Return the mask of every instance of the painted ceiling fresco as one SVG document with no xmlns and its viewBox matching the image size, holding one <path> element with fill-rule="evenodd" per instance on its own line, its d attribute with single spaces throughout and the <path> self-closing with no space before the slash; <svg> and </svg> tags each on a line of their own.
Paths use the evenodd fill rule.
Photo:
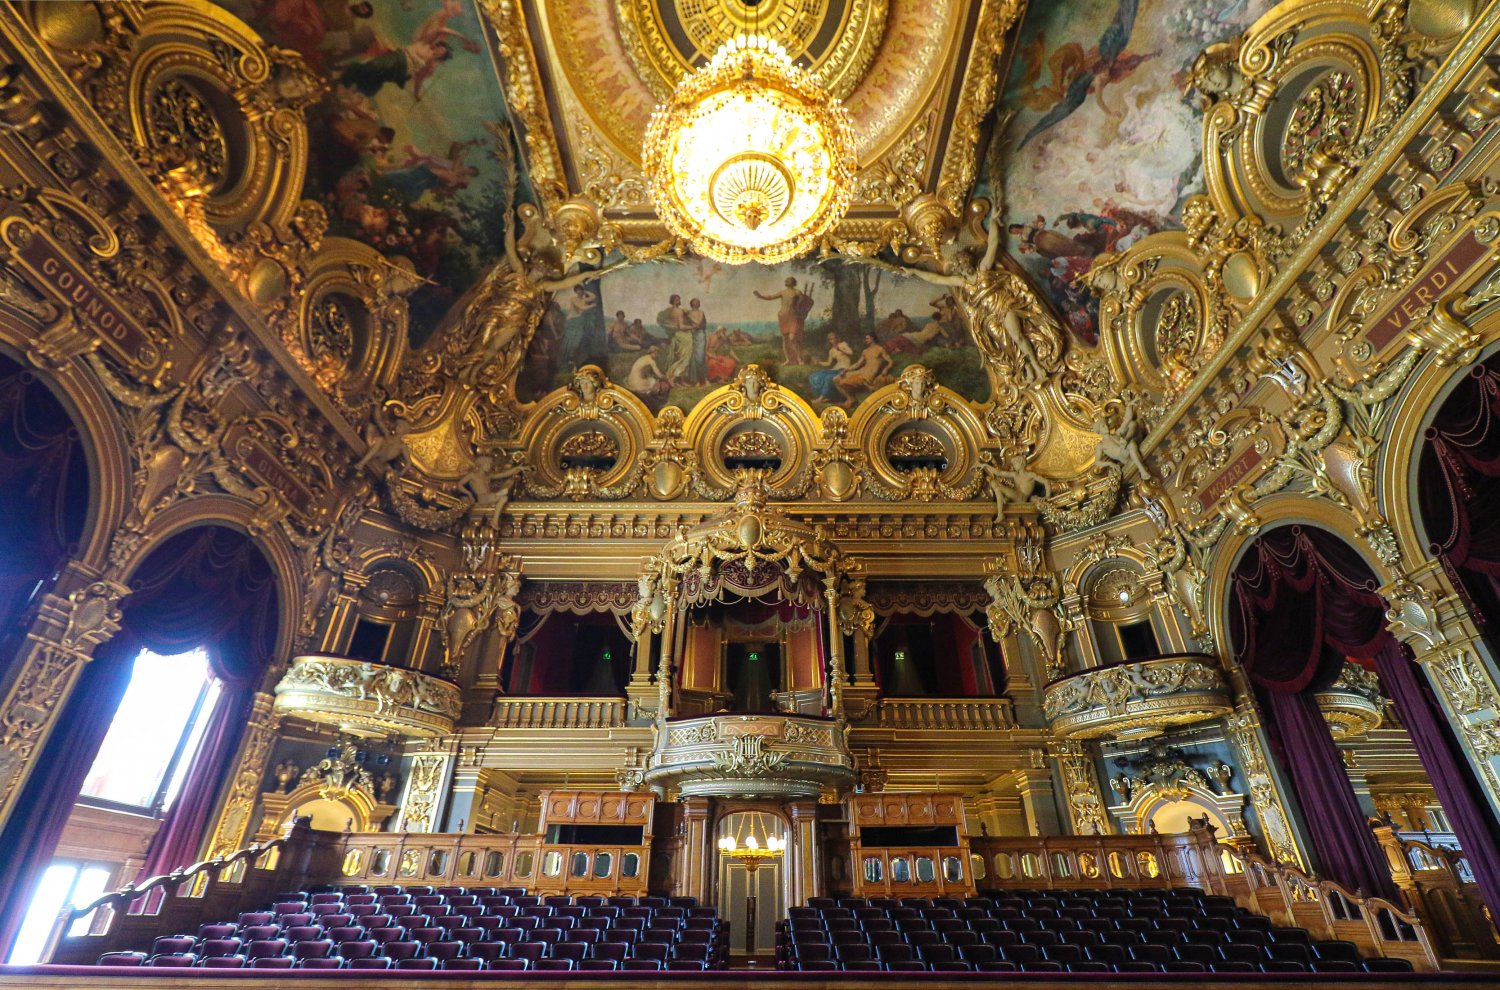
<svg viewBox="0 0 1500 990">
<path fill-rule="evenodd" d="M 558 294 L 536 333 L 517 384 L 519 398 L 529 401 L 571 380 L 575 368 L 594 363 L 656 410 L 670 403 L 688 409 L 714 389 L 729 382 L 747 364 L 757 364 L 820 411 L 831 404 L 851 406 L 916 362 L 930 368 L 941 383 L 978 402 L 988 398 L 989 386 L 977 348 L 942 288 L 860 264 L 795 262 L 779 266 L 724 266 L 705 259 L 689 258 L 681 264 L 660 263 L 614 272 L 595 283 Z"/>
<path fill-rule="evenodd" d="M 1150 233 L 1180 226 L 1176 217 L 1184 198 L 1201 190 L 1201 114 L 1184 88 L 1187 72 L 1203 47 L 1239 33 L 1273 5 L 1272 0 L 1073 0 L 1030 3 L 1002 102 L 1015 115 L 1008 128 L 1004 191 L 1009 250 L 1051 297 L 1076 337 L 1090 345 L 1097 340 L 1097 307 L 1080 279 L 1100 252 L 1121 250 Z"/>
<path fill-rule="evenodd" d="M 418 342 L 502 251 L 502 230 L 495 219 L 505 214 L 504 172 L 494 128 L 504 119 L 505 106 L 480 20 L 471 0 L 220 0 L 221 5 L 257 30 L 269 43 L 298 52 L 327 80 L 328 93 L 308 117 L 313 140 L 305 196 L 322 201 L 330 217 L 330 233 L 365 241 L 389 257 L 409 258 L 426 282 L 410 298 L 413 336 Z"/>
</svg>

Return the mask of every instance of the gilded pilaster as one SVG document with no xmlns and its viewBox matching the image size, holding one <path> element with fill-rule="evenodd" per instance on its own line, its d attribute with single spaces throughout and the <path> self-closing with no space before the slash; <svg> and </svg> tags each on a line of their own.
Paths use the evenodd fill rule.
<svg viewBox="0 0 1500 990">
<path fill-rule="evenodd" d="M 1268 757 L 1269 749 L 1259 717 L 1253 705 L 1243 704 L 1225 721 L 1226 729 L 1238 752 L 1243 779 L 1260 823 L 1262 834 L 1271 858 L 1276 862 L 1307 869 L 1307 859 L 1300 848 L 1277 780 Z"/>
<path fill-rule="evenodd" d="M 1051 744 L 1050 754 L 1057 762 L 1073 834 L 1078 835 L 1107 835 L 1111 830 L 1091 748 L 1085 743 L 1074 741 L 1059 741 Z"/>
<path fill-rule="evenodd" d="M 457 736 L 444 740 L 433 740 L 414 753 L 401 800 L 398 830 L 408 832 L 432 832 L 441 828 L 441 818 L 446 791 L 453 767 Z"/>
<path fill-rule="evenodd" d="M 0 706 L 0 825 L 8 818 L 16 799 L 30 774 L 35 756 L 44 745 L 84 666 L 92 659 L 94 650 L 119 632 L 121 616 L 118 605 L 129 592 L 128 586 L 98 577 L 77 562 L 69 562 L 54 591 L 43 596 L 14 667 L 15 672 Z"/>
<path fill-rule="evenodd" d="M 1470 760 L 1494 810 L 1500 813 L 1500 678 L 1480 647 L 1481 633 L 1447 572 L 1435 561 L 1426 561 L 1380 590 L 1388 602 L 1387 617 L 1391 631 L 1410 648 L 1417 663 L 1421 666 Z"/>
<path fill-rule="evenodd" d="M 270 755 L 276 739 L 281 720 L 274 712 L 274 695 L 260 691 L 254 697 L 246 731 L 240 747 L 235 775 L 207 845 L 207 856 L 211 858 L 230 854 L 241 848 L 252 820 L 253 809 L 265 779 Z"/>
</svg>

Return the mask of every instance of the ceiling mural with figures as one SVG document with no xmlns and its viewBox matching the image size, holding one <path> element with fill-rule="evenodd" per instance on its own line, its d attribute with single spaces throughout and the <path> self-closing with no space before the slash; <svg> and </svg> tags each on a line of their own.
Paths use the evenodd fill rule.
<svg viewBox="0 0 1500 990">
<path fill-rule="evenodd" d="M 472 0 L 219 0 L 221 5 L 256 29 L 268 42 L 298 53 L 322 78 L 328 90 L 308 114 L 309 127 L 320 138 L 313 144 L 304 195 L 320 201 L 328 212 L 331 233 L 363 240 L 391 259 L 407 258 L 424 281 L 410 297 L 412 336 L 420 343 L 453 304 L 502 253 L 500 217 L 505 216 L 505 144 L 494 131 L 507 117 L 485 30 Z"/>
<path fill-rule="evenodd" d="M 1013 117 L 1007 127 L 1004 190 L 1007 248 L 1055 304 L 1072 333 L 1086 345 L 1097 342 L 1097 305 L 1082 278 L 1100 253 L 1123 250 L 1150 233 L 1180 227 L 1178 215 L 1183 198 L 1201 190 L 1201 114 L 1194 95 L 1187 93 L 1187 72 L 1204 47 L 1239 33 L 1273 5 L 1267 0 L 1076 0 L 1068 3 L 1032 3 L 1023 22 L 1003 100 Z"/>
<path fill-rule="evenodd" d="M 894 379 L 907 367 L 918 362 L 934 372 L 939 383 L 976 402 L 988 399 L 989 385 L 979 354 L 950 294 L 925 282 L 862 264 L 797 262 L 776 266 L 731 266 L 692 256 L 681 263 L 658 263 L 614 272 L 593 283 L 557 293 L 532 341 L 518 379 L 518 398 L 529 401 L 571 381 L 576 368 L 593 363 L 656 410 L 670 403 L 688 410 L 712 390 L 730 382 L 746 365 L 757 365 L 819 410 L 833 404 L 849 407 Z"/>
</svg>

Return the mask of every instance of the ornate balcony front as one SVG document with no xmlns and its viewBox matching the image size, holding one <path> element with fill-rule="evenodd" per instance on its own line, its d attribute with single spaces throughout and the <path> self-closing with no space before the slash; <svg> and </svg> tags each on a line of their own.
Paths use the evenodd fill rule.
<svg viewBox="0 0 1500 990">
<path fill-rule="evenodd" d="M 1079 672 L 1049 683 L 1044 691 L 1043 706 L 1053 732 L 1061 738 L 1084 739 L 1106 736 L 1118 738 L 1146 738 L 1160 734 L 1168 728 L 1196 723 L 1228 715 L 1233 707 L 1229 689 L 1212 656 L 1189 654 L 1126 662 Z"/>
<path fill-rule="evenodd" d="M 1346 662 L 1334 683 L 1313 695 L 1334 738 L 1340 740 L 1361 736 L 1379 727 L 1383 721 L 1384 703 L 1377 676 L 1363 667 Z"/>
<path fill-rule="evenodd" d="M 332 725 L 349 734 L 370 737 L 390 735 L 421 737 L 450 734 L 461 711 L 461 694 L 456 684 L 412 670 L 337 657 L 309 655 L 296 657 L 275 689 L 275 709 L 280 713 Z"/>
<path fill-rule="evenodd" d="M 747 798 L 813 798 L 830 786 L 848 786 L 855 781 L 855 767 L 840 725 L 829 719 L 756 713 L 752 715 L 721 715 L 670 721 L 659 732 L 643 781 L 649 786 L 676 787 L 683 795 Z"/>
</svg>

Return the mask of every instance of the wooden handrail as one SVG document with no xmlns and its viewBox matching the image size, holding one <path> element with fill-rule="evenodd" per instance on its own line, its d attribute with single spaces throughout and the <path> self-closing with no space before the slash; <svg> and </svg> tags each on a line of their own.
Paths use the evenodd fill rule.
<svg viewBox="0 0 1500 990">
<path fill-rule="evenodd" d="M 139 885 L 132 881 L 118 890 L 104 894 L 82 906 L 64 908 L 64 916 L 69 923 L 85 916 L 102 907 L 133 903 L 156 889 L 168 886 L 176 887 L 190 879 L 206 874 L 221 875 L 224 869 L 244 861 L 251 867 L 265 853 L 287 846 L 286 837 L 280 837 L 261 844 L 253 844 L 230 855 L 203 861 L 148 879 Z"/>
</svg>

